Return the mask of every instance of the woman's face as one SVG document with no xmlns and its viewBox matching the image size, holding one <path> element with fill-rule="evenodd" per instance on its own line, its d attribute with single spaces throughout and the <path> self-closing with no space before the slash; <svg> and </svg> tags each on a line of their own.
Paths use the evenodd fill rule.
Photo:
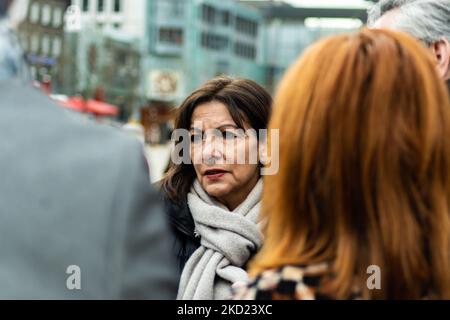
<svg viewBox="0 0 450 320">
<path fill-rule="evenodd" d="M 259 180 L 258 149 L 258 141 L 256 135 L 244 134 L 244 130 L 239 128 L 232 118 L 227 108 L 222 102 L 213 101 L 197 106 L 192 115 L 190 132 L 191 136 L 191 159 L 195 169 L 197 177 L 203 188 L 210 196 L 215 198 L 231 210 L 235 209 L 239 204 L 243 202 Z M 249 123 L 244 123 L 244 129 L 250 129 Z"/>
</svg>

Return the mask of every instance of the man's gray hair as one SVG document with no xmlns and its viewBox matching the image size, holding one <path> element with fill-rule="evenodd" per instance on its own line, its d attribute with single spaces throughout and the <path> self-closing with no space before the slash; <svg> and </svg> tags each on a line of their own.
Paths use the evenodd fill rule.
<svg viewBox="0 0 450 320">
<path fill-rule="evenodd" d="M 368 25 L 371 26 L 382 16 L 390 10 L 398 9 L 399 13 L 394 19 L 394 29 L 406 32 L 429 45 L 433 44 L 443 37 L 450 41 L 450 0 L 381 0 L 369 9 L 368 14 Z"/>
</svg>

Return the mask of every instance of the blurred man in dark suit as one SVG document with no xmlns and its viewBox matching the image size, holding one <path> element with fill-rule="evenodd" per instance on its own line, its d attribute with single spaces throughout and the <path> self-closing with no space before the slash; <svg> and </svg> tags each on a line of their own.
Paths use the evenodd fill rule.
<svg viewBox="0 0 450 320">
<path fill-rule="evenodd" d="M 174 299 L 176 294 L 176 272 L 170 254 L 169 233 L 156 191 L 151 187 L 141 144 L 111 128 L 81 122 L 53 103 L 42 93 L 28 85 L 26 79 L 26 68 L 20 58 L 21 54 L 6 16 L 10 1 L 0 0 L 0 299 Z"/>
</svg>

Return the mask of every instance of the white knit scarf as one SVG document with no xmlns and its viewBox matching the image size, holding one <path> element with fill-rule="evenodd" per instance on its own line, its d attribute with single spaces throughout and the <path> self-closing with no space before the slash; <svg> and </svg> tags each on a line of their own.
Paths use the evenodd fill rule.
<svg viewBox="0 0 450 320">
<path fill-rule="evenodd" d="M 231 298 L 231 285 L 236 282 L 247 281 L 248 277 L 247 273 L 243 268 L 250 258 L 260 247 L 262 243 L 262 236 L 259 223 L 259 214 L 261 203 L 263 184 L 262 180 L 259 181 L 243 203 L 231 212 L 225 206 L 210 198 L 196 179 L 188 196 L 188 205 L 194 219 L 197 233 L 201 238 L 201 245 L 188 260 L 182 273 L 177 300 L 222 300 Z"/>
</svg>

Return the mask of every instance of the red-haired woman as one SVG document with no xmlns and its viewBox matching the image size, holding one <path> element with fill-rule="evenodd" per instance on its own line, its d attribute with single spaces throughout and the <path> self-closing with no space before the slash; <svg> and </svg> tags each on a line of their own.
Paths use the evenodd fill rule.
<svg viewBox="0 0 450 320">
<path fill-rule="evenodd" d="M 357 298 L 372 299 L 416 299 L 427 298 L 450 299 L 450 106 L 446 87 L 438 75 L 430 54 L 419 42 L 404 34 L 378 30 L 363 30 L 355 34 L 334 36 L 321 41 L 309 49 L 285 76 L 275 100 L 273 118 L 269 128 L 280 129 L 280 169 L 278 175 L 265 177 L 262 213 L 268 220 L 263 247 L 250 266 L 255 278 L 248 286 L 239 290 L 236 297 L 242 299 L 313 299 L 322 298 L 345 299 Z"/>
</svg>

